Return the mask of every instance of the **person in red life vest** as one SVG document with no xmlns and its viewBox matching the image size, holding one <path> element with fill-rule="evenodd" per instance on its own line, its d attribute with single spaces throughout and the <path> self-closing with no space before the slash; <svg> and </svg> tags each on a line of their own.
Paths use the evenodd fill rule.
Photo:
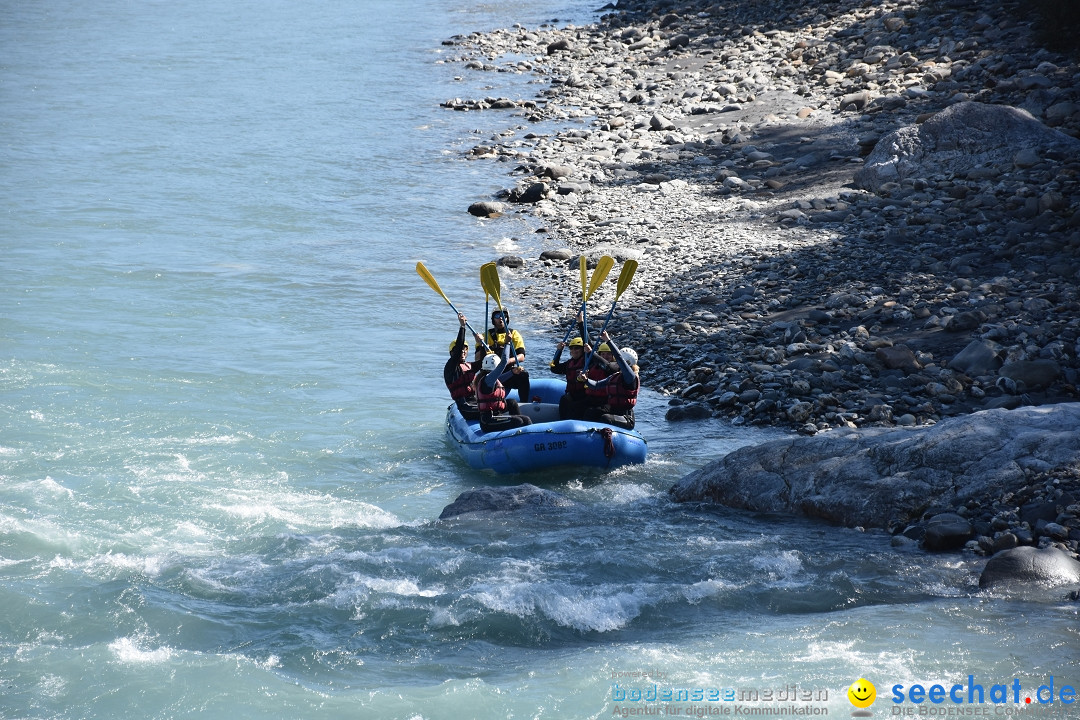
<svg viewBox="0 0 1080 720">
<path fill-rule="evenodd" d="M 469 344 L 465 341 L 466 317 L 459 313 L 458 318 L 460 327 L 456 338 L 450 345 L 450 358 L 444 366 L 444 382 L 463 417 L 467 419 L 479 419 L 479 414 L 472 382 L 484 356 L 484 349 L 482 343 L 478 342 L 474 362 L 467 361 Z"/>
<path fill-rule="evenodd" d="M 510 346 L 504 347 L 502 360 L 492 353 L 485 356 L 473 381 L 480 417 L 479 421 L 482 432 L 495 432 L 532 424 L 531 418 L 520 414 L 520 405 L 513 399 L 507 397 L 506 387 L 502 381 L 513 375 L 515 371 L 509 362 Z"/>
<path fill-rule="evenodd" d="M 627 429 L 633 429 L 635 424 L 634 408 L 640 387 L 639 367 L 637 353 L 629 348 L 619 349 L 605 331 L 601 337 L 609 347 L 619 370 L 602 380 L 590 380 L 583 374 L 578 379 L 584 378 L 589 388 L 606 392 L 606 402 L 602 405 L 590 408 L 586 411 L 585 420 L 597 421 Z"/>
<path fill-rule="evenodd" d="M 566 392 L 561 396 L 559 405 L 560 419 L 583 419 L 586 409 L 589 405 L 589 397 L 587 393 L 587 385 L 578 378 L 584 370 L 587 354 L 593 349 L 579 337 L 576 337 L 567 344 L 559 342 L 555 360 L 551 365 L 551 372 L 566 376 Z M 604 379 L 610 372 L 599 357 L 595 355 L 589 365 L 595 375 L 594 379 Z M 564 347 L 569 347 L 569 360 L 561 361 L 561 355 Z"/>
<path fill-rule="evenodd" d="M 503 381 L 507 390 L 517 389 L 519 398 L 526 402 L 530 400 L 530 376 L 523 366 L 525 359 L 525 344 L 519 332 L 509 328 L 509 313 L 504 309 L 496 309 L 491 314 L 492 327 L 487 331 L 485 340 L 491 351 L 498 356 L 503 356 L 503 350 L 508 346 L 514 350 L 509 356 L 509 365 L 517 370 L 514 374 Z"/>
<path fill-rule="evenodd" d="M 604 380 L 612 374 L 618 372 L 619 368 L 616 362 L 609 342 L 604 341 L 597 349 L 596 353 L 592 354 L 588 359 L 589 366 L 585 374 L 588 380 L 600 382 Z M 607 404 L 608 396 L 606 387 L 600 387 L 586 383 L 585 390 L 585 411 L 602 407 Z"/>
</svg>

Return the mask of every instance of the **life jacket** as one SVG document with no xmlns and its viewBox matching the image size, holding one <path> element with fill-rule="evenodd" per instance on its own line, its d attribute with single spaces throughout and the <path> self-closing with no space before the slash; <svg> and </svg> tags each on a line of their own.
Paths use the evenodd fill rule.
<svg viewBox="0 0 1080 720">
<path fill-rule="evenodd" d="M 489 328 L 486 333 L 485 340 L 494 353 L 501 356 L 503 347 L 508 344 L 512 344 L 514 351 L 522 351 L 524 344 L 519 333 L 515 330 L 509 330 L 497 331 L 493 328 Z"/>
<path fill-rule="evenodd" d="M 458 370 L 452 382 L 447 384 L 452 399 L 457 400 L 463 398 L 469 398 L 474 396 L 474 391 L 472 387 L 472 382 L 475 375 L 475 371 L 470 363 L 463 363 L 458 364 Z"/>
<path fill-rule="evenodd" d="M 597 358 L 598 362 L 590 367 L 586 377 L 591 380 L 598 381 L 604 380 L 610 373 L 606 364 L 601 358 Z M 586 385 L 585 390 L 585 395 L 600 403 L 605 402 L 608 394 L 607 387 L 592 388 Z"/>
<path fill-rule="evenodd" d="M 572 358 L 566 362 L 565 374 L 566 376 L 566 392 L 576 398 L 584 398 L 586 394 L 587 385 L 578 380 L 578 376 L 584 367 L 585 359 L 583 354 L 579 359 L 575 360 Z"/>
<path fill-rule="evenodd" d="M 612 414 L 625 415 L 631 411 L 635 405 L 640 386 L 640 378 L 635 376 L 634 386 L 630 389 L 624 384 L 621 377 L 613 379 L 604 389 L 607 393 L 607 403 L 611 410 Z"/>
<path fill-rule="evenodd" d="M 485 392 L 483 382 L 477 384 L 477 396 L 478 408 L 481 413 L 485 412 L 495 414 L 501 413 L 505 411 L 506 407 L 505 399 L 506 395 L 506 391 L 501 382 L 497 381 L 493 390 L 490 394 Z"/>
<path fill-rule="evenodd" d="M 488 330 L 485 338 L 488 345 L 495 354 L 500 355 L 503 347 L 508 341 L 512 341 L 509 335 L 506 331 L 498 332 L 492 328 Z"/>
</svg>

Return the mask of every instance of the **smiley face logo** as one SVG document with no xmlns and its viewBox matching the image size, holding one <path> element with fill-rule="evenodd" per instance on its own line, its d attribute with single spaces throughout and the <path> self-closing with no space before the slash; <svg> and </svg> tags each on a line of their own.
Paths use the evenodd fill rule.
<svg viewBox="0 0 1080 720">
<path fill-rule="evenodd" d="M 847 693 L 848 698 L 852 705 L 858 708 L 867 708 L 876 700 L 876 689 L 874 685 L 865 679 L 860 678 L 849 687 Z"/>
</svg>

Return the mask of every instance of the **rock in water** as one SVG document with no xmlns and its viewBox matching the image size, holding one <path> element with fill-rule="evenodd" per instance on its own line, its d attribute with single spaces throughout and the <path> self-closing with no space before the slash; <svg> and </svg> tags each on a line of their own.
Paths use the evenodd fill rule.
<svg viewBox="0 0 1080 720">
<path fill-rule="evenodd" d="M 440 516 L 440 520 L 471 512 L 498 512 L 570 506 L 573 502 L 557 493 L 527 483 L 512 487 L 482 488 L 464 492 L 451 504 L 445 507 Z"/>
<path fill-rule="evenodd" d="M 481 201 L 473 203 L 469 206 L 468 211 L 471 214 L 478 217 L 496 217 L 503 212 L 505 207 L 503 203 L 487 201 Z"/>
<path fill-rule="evenodd" d="M 991 557 L 980 576 L 979 585 L 983 588 L 992 588 L 1025 584 L 1037 584 L 1047 587 L 1053 587 L 1080 583 L 1080 563 L 1064 552 L 1056 548 L 1038 549 L 1027 545 L 1002 551 Z"/>
<path fill-rule="evenodd" d="M 922 543 L 927 551 L 947 551 L 961 548 L 973 535 L 973 527 L 969 521 L 955 513 L 942 513 L 935 516 L 927 523 Z"/>
<path fill-rule="evenodd" d="M 548 190 L 548 184 L 541 182 L 536 182 L 529 184 L 522 188 L 516 188 L 510 191 L 508 198 L 510 202 L 515 203 L 526 204 L 537 203 L 544 199 Z"/>
</svg>

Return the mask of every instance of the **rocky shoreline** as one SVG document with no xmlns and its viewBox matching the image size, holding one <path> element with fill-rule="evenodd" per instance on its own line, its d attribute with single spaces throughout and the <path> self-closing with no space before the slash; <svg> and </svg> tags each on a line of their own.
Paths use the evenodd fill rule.
<svg viewBox="0 0 1080 720">
<path fill-rule="evenodd" d="M 510 257 L 518 305 L 535 296 L 529 318 L 563 328 L 570 309 L 549 299 L 579 295 L 576 273 L 567 271 L 579 255 L 638 259 L 642 266 L 612 323 L 613 335 L 640 351 L 644 383 L 670 396 L 669 420 L 722 416 L 740 424 L 785 426 L 809 436 L 835 428 L 920 427 L 981 410 L 1070 402 L 1080 398 L 1080 70 L 1077 60 L 1039 47 L 1018 2 L 935 2 L 719 3 L 630 0 L 586 27 L 519 27 L 447 39 L 447 60 L 475 72 L 532 74 L 542 89 L 531 98 L 456 98 L 444 104 L 452 110 L 506 113 L 507 130 L 468 150 L 470 159 L 507 162 L 516 183 L 495 199 L 476 199 L 469 212 L 500 222 L 514 212 L 536 219 L 538 236 L 520 241 L 524 254 L 543 248 L 527 261 Z M 1080 525 L 1051 541 L 1075 553 Z M 553 134 L 533 130 L 538 123 L 555 120 L 565 126 Z M 1018 517 L 1010 532 L 1029 530 Z"/>
<path fill-rule="evenodd" d="M 948 15 L 903 2 L 828 4 L 807 9 L 796 3 L 743 4 L 730 10 L 707 3 L 632 3 L 594 27 L 513 29 L 452 39 L 456 61 L 479 71 L 533 72 L 551 83 L 536 99 L 449 100 L 446 107 L 511 109 L 508 132 L 470 150 L 470 157 L 514 162 L 519 181 L 499 202 L 481 201 L 473 212 L 528 212 L 544 222 L 543 261 L 525 263 L 523 272 L 546 289 L 533 314 L 558 327 L 568 312 L 549 298 L 575 296 L 575 273 L 552 272 L 580 253 L 639 259 L 643 266 L 612 329 L 647 358 L 642 380 L 674 397 L 673 418 L 709 414 L 754 424 L 794 425 L 804 432 L 878 424 L 918 425 L 980 409 L 1077 399 L 1080 330 L 1080 151 L 1012 152 L 959 173 L 924 164 L 926 174 L 879 185 L 877 193 L 854 186 L 868 149 L 889 132 L 965 100 L 1034 110 L 1070 140 L 1080 135 L 1080 66 L 1044 50 L 1031 52 L 1030 29 L 1013 20 L 1006 3 L 960 4 Z M 554 135 L 531 134 L 527 121 L 589 119 Z"/>
</svg>

